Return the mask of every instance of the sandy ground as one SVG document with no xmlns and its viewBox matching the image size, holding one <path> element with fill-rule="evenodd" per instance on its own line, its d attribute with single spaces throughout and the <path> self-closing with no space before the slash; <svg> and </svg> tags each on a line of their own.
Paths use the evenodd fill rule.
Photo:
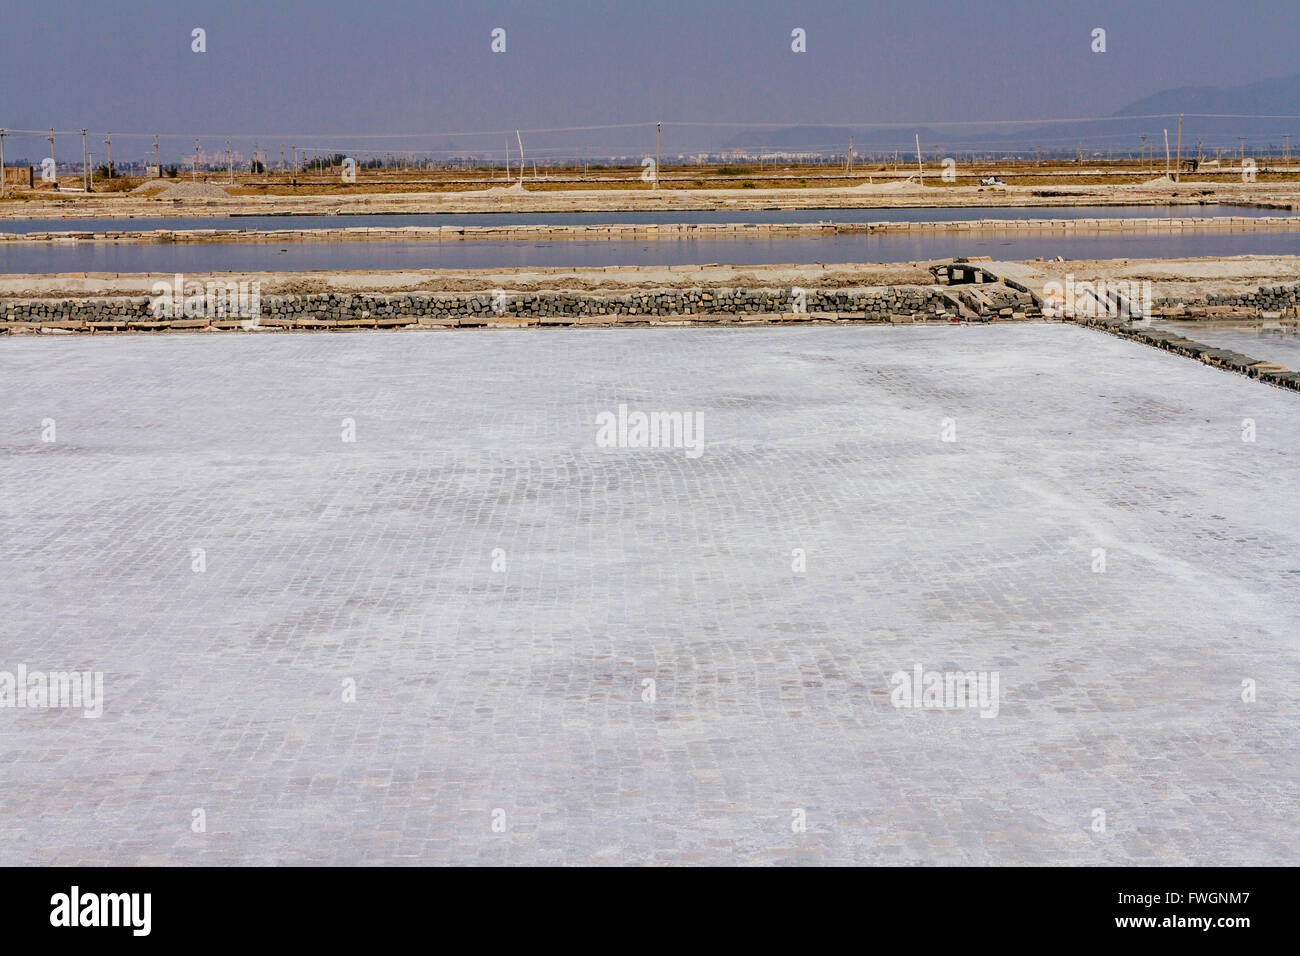
<svg viewBox="0 0 1300 956">
<path fill-rule="evenodd" d="M 361 193 L 345 196 L 284 196 L 178 199 L 166 200 L 131 194 L 96 195 L 0 204 L 0 219 L 37 219 L 145 216 L 204 216 L 296 214 L 335 214 L 463 212 L 563 212 L 624 210 L 789 209 L 900 207 L 1134 204 L 1200 202 L 1249 202 L 1300 206 L 1300 182 L 1227 183 L 1186 181 L 1177 183 L 1161 178 L 1142 183 L 1093 185 L 964 187 L 923 186 L 914 181 L 825 188 L 529 191 L 516 186 L 448 193 Z"/>
<path fill-rule="evenodd" d="M 775 286 L 804 285 L 817 288 L 928 285 L 934 281 L 928 267 L 936 262 L 742 266 L 622 267 L 571 269 L 430 270 L 379 272 L 272 272 L 248 274 L 260 279 L 262 294 L 291 294 L 328 291 L 351 292 L 375 291 L 476 292 L 493 288 L 521 292 L 557 289 L 586 292 L 609 292 L 681 287 Z M 1212 292 L 1253 292 L 1258 286 L 1300 283 L 1300 256 L 1241 256 L 1224 258 L 1039 261 L 1014 263 L 1016 277 L 1039 284 L 1072 275 L 1078 280 L 1151 281 L 1154 297 L 1198 298 Z M 75 296 L 136 296 L 148 294 L 155 282 L 172 282 L 172 274 L 78 274 L 0 276 L 0 299 Z M 188 275 L 189 279 L 203 280 L 202 275 Z"/>
<path fill-rule="evenodd" d="M 231 220 L 230 228 L 122 229 L 130 220 L 113 220 L 103 232 L 84 229 L 0 233 L 0 242 L 7 244 L 89 243 L 108 244 L 257 244 L 364 242 L 434 242 L 603 241 L 762 238 L 787 239 L 829 235 L 907 233 L 912 234 L 1042 232 L 1055 236 L 1105 233 L 1258 231 L 1267 230 L 1295 231 L 1300 225 L 1300 218 L 1289 212 L 1258 216 L 1197 216 L 1198 206 L 1174 208 L 1189 215 L 1157 215 L 1118 218 L 1112 217 L 1054 218 L 1035 206 L 1032 217 L 908 221 L 888 217 L 865 222 L 743 223 L 599 223 L 555 224 L 507 222 L 476 225 L 427 225 L 327 227 L 307 217 L 304 228 L 240 228 L 246 219 Z M 953 214 L 953 207 L 942 207 L 945 213 Z M 617 210 L 610 217 L 628 214 Z M 890 209 L 895 216 L 904 211 Z"/>
<path fill-rule="evenodd" d="M 630 267 L 559 269 L 436 270 L 381 272 L 273 272 L 252 274 L 262 281 L 262 294 L 293 294 L 324 291 L 361 292 L 425 291 L 440 292 L 480 291 L 497 288 L 520 292 L 558 289 L 589 292 L 611 292 L 680 287 L 785 286 L 801 283 L 815 287 L 882 286 L 933 283 L 928 263 L 893 263 L 889 264 L 736 266 Z M 146 295 L 156 281 L 172 282 L 172 274 L 106 275 L 0 275 L 0 297 Z M 201 275 L 187 275 L 187 279 L 203 280 Z"/>
</svg>

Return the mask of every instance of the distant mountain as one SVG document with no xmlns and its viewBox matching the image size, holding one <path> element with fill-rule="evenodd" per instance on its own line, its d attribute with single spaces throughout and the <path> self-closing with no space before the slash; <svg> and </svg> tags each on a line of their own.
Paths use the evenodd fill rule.
<svg viewBox="0 0 1300 956">
<path fill-rule="evenodd" d="M 1281 148 L 1286 134 L 1290 134 L 1294 155 L 1300 155 L 1300 118 L 1275 118 L 1300 116 L 1300 74 L 1233 87 L 1187 87 L 1162 91 L 1129 104 L 1108 117 L 1085 123 L 1048 123 L 999 129 L 892 128 L 809 127 L 755 128 L 738 132 L 726 144 L 727 149 L 846 151 L 850 134 L 855 138 L 855 150 L 866 153 L 910 148 L 917 133 L 927 156 L 937 150 L 955 152 L 986 150 L 1031 155 L 1040 147 L 1044 154 L 1074 153 L 1081 141 L 1085 153 L 1123 153 L 1139 151 L 1142 134 L 1147 135 L 1147 149 L 1163 153 L 1163 132 L 1168 129 L 1172 149 L 1176 140 L 1177 114 L 1182 113 L 1184 155 L 1201 140 L 1205 149 L 1240 150 L 1240 138 L 1245 137 L 1247 152 Z M 1139 119 L 1157 114 L 1167 114 L 1156 119 Z"/>
<path fill-rule="evenodd" d="M 1300 115 L 1300 74 L 1288 77 L 1266 80 L 1238 87 L 1187 87 L 1163 91 L 1135 102 L 1116 112 L 1116 117 L 1160 113 L 1187 113 L 1253 115 Z"/>
</svg>

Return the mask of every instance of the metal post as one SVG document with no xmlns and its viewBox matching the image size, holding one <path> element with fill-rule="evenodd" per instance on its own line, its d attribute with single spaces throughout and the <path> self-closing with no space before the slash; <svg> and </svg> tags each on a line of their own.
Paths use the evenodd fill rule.
<svg viewBox="0 0 1300 956">
<path fill-rule="evenodd" d="M 1176 170 L 1176 180 L 1180 178 L 1181 172 L 1181 131 L 1183 114 L 1179 114 L 1177 137 Z"/>
<path fill-rule="evenodd" d="M 657 122 L 656 143 L 656 154 L 655 177 L 654 188 L 659 189 L 660 148 L 662 122 Z"/>
<path fill-rule="evenodd" d="M 3 197 L 5 193 L 5 177 L 4 154 L 4 139 L 6 132 L 5 128 L 0 128 L 0 197 Z"/>
<path fill-rule="evenodd" d="M 85 192 L 90 193 L 90 186 L 87 147 L 86 140 L 87 130 L 82 128 L 83 148 L 83 188 Z"/>
</svg>

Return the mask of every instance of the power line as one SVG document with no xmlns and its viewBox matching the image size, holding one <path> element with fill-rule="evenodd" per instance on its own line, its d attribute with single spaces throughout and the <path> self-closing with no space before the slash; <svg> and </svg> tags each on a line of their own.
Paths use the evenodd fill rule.
<svg viewBox="0 0 1300 956">
<path fill-rule="evenodd" d="M 844 121 L 811 123 L 805 122 L 663 121 L 662 126 L 683 128 L 700 127 L 778 129 L 849 127 L 867 129 L 910 129 L 916 127 L 962 127 L 1102 123 L 1177 118 L 1178 113 L 1139 114 L 1097 117 L 1048 117 L 1029 119 L 988 119 L 952 121 L 915 119 L 903 122 Z M 235 133 L 230 131 L 206 133 L 181 132 L 163 133 L 118 133 L 119 137 L 143 137 L 221 139 L 283 138 L 337 140 L 388 140 L 427 137 L 481 137 L 508 135 L 516 128 L 473 131 L 417 131 L 359 134 L 313 133 Z M 655 127 L 656 120 L 631 123 L 529 128 L 519 128 L 517 132 L 540 133 L 566 133 Z M 1205 119 L 1251 119 L 1300 120 L 1300 114 L 1246 114 L 1182 113 L 1185 117 Z M 8 128 L 9 133 L 47 135 L 48 129 L 32 130 Z M 55 134 L 78 134 L 81 128 L 55 130 Z"/>
<path fill-rule="evenodd" d="M 449 132 L 435 131 L 413 131 L 398 133 L 358 134 L 315 133 L 311 134 L 293 133 L 237 133 L 233 132 L 207 133 L 118 133 L 119 137 L 143 137 L 219 139 L 227 137 L 234 139 L 247 139 L 271 137 L 338 140 L 347 139 L 397 139 L 428 136 L 447 137 L 487 136 L 506 135 L 513 132 L 543 133 L 592 131 L 654 127 L 655 121 L 648 122 L 545 128 Z M 47 134 L 48 129 L 36 130 L 26 130 L 9 128 L 7 132 Z M 80 128 L 69 130 L 55 130 L 56 134 L 79 134 Z"/>
</svg>

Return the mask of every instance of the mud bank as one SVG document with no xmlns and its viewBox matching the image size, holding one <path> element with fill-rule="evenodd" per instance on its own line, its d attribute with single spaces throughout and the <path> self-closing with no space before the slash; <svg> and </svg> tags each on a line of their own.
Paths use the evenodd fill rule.
<svg viewBox="0 0 1300 956">
<path fill-rule="evenodd" d="M 1054 235 L 1100 232 L 1146 232 L 1300 230 L 1300 220 L 1293 216 L 1260 217 L 1222 217 L 945 220 L 926 222 L 886 221 L 852 223 L 706 223 L 556 225 L 363 227 L 259 230 L 227 229 L 66 231 L 21 233 L 0 233 L 0 242 L 20 245 L 56 242 L 134 243 L 248 243 L 410 241 L 431 242 L 481 241 L 662 241 L 855 235 L 971 233 L 1044 233 Z"/>
<path fill-rule="evenodd" d="M 1277 208 L 1300 208 L 1300 184 L 1289 182 L 1175 182 L 1160 178 L 1143 183 L 1091 185 L 974 187 L 921 185 L 908 181 L 825 188 L 713 189 L 594 189 L 555 191 L 503 186 L 455 192 L 367 193 L 290 196 L 231 196 L 225 199 L 151 199 L 125 194 L 33 199 L 0 205 L 0 219 L 105 218 L 137 216 L 319 215 L 342 214 L 509 212 L 602 212 L 624 210 L 683 210 L 929 207 L 985 205 L 1007 206 L 1160 205 L 1187 203 L 1234 203 Z"/>
</svg>

